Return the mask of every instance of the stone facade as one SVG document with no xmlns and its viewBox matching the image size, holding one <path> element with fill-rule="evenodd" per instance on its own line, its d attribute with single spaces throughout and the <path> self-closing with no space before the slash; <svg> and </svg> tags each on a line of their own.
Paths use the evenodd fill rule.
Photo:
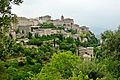
<svg viewBox="0 0 120 80">
<path fill-rule="evenodd" d="M 38 23 L 40 22 L 36 19 L 30 19 L 23 17 L 17 17 L 17 21 L 16 30 L 19 30 L 19 34 L 15 35 L 19 38 L 24 36 L 25 38 L 31 30 L 31 26 L 36 25 L 40 24 Z"/>
<path fill-rule="evenodd" d="M 41 36 L 45 35 L 49 35 L 56 34 L 60 32 L 60 30 L 48 29 L 42 29 L 38 27 L 40 26 L 31 26 L 31 34 L 32 32 L 34 38 L 35 35 Z"/>
<path fill-rule="evenodd" d="M 63 24 L 63 22 L 58 19 L 54 20 L 51 20 L 50 23 L 53 23 L 55 26 L 59 26 Z"/>
<path fill-rule="evenodd" d="M 40 22 L 36 19 L 30 19 L 30 22 L 31 20 L 33 24 L 31 25 L 37 26 Z"/>
<path fill-rule="evenodd" d="M 64 26 L 64 28 L 68 29 L 72 29 L 77 31 L 78 32 L 82 31 L 82 29 L 85 30 L 87 30 L 87 26 L 85 29 L 80 27 L 78 24 L 74 24 L 74 20 L 70 18 L 64 18 L 64 16 L 61 16 L 61 19 L 52 20 L 51 17 L 52 16 L 47 15 L 46 16 L 42 16 L 38 18 L 37 18 L 41 24 L 42 23 L 47 22 L 52 23 L 56 26 Z"/>
<path fill-rule="evenodd" d="M 23 17 L 19 17 L 17 18 L 18 24 L 17 22 L 17 27 L 22 26 L 32 26 L 33 24 L 32 20 L 31 22 L 30 19 Z"/>
<path fill-rule="evenodd" d="M 74 20 L 69 18 L 64 18 L 64 16 L 61 16 L 61 19 L 52 20 L 51 22 L 56 26 L 62 25 L 63 26 L 67 29 L 72 29 L 74 22 Z"/>
<path fill-rule="evenodd" d="M 47 15 L 46 16 L 42 16 L 37 18 L 41 24 L 42 23 L 47 22 L 51 20 L 51 16 Z"/>
<path fill-rule="evenodd" d="M 76 55 L 81 57 L 86 60 L 90 60 L 94 57 L 93 54 L 93 47 L 86 47 L 88 48 L 79 47 L 77 53 L 76 51 Z"/>
<path fill-rule="evenodd" d="M 89 30 L 89 28 L 85 26 L 82 26 L 80 27 L 82 31 L 88 32 Z"/>
<path fill-rule="evenodd" d="M 17 27 L 22 26 L 33 26 L 34 25 L 35 26 L 39 24 L 40 22 L 36 19 L 31 19 L 33 18 L 29 19 L 24 17 L 17 17 L 17 22 L 18 20 L 17 25 Z"/>
<path fill-rule="evenodd" d="M 16 38 L 16 34 L 15 30 L 10 30 L 10 33 L 13 39 L 15 40 Z"/>
<path fill-rule="evenodd" d="M 89 31 L 89 28 L 84 26 L 82 27 L 81 27 L 77 24 L 75 24 L 73 19 L 69 18 L 64 18 L 64 16 L 60 16 L 62 17 L 59 19 L 53 20 L 52 21 L 51 16 L 47 15 L 46 16 L 42 16 L 37 18 L 33 18 L 29 19 L 24 17 L 19 17 L 17 18 L 18 22 L 17 25 L 17 29 L 18 29 L 21 31 L 19 32 L 25 34 L 26 37 L 28 33 L 31 32 L 34 34 L 32 35 L 38 34 L 39 36 L 46 35 L 54 34 L 58 32 L 57 30 L 47 29 L 43 29 L 37 28 L 40 27 L 36 25 L 46 22 L 51 23 L 53 23 L 56 27 L 60 26 L 63 26 L 65 29 L 66 30 L 61 32 L 66 36 L 64 37 L 72 37 L 76 39 L 78 37 L 79 37 L 80 32 L 85 31 Z M 64 31 L 70 30 L 71 29 L 72 29 L 76 31 L 76 35 L 70 35 L 72 34 Z M 34 31 L 31 30 L 35 29 L 34 30 Z"/>
<path fill-rule="evenodd" d="M 64 16 L 61 16 L 61 19 L 52 20 L 51 17 L 52 16 L 47 15 L 45 16 L 39 17 L 35 19 L 30 19 L 23 17 L 18 17 L 17 20 L 18 20 L 17 24 L 13 24 L 13 27 L 17 26 L 16 27 L 15 29 L 14 29 L 14 28 L 10 31 L 13 36 L 14 39 L 16 39 L 15 36 L 18 36 L 19 38 L 23 37 L 25 38 L 28 34 L 29 32 L 33 34 L 32 35 L 34 38 L 37 34 L 37 36 L 49 35 L 62 33 L 65 38 L 69 37 L 73 37 L 75 39 L 80 38 L 80 32 L 84 31 L 87 32 L 89 31 L 89 28 L 85 26 L 81 26 L 81 27 L 77 24 L 75 24 L 73 19 L 69 18 L 64 18 Z M 77 51 L 76 50 L 76 55 L 77 55 L 85 59 L 86 61 L 87 59 L 90 60 L 94 57 L 93 54 L 93 47 L 86 47 L 88 48 L 79 47 Z M 52 23 L 57 27 L 58 26 L 62 26 L 66 29 L 62 30 L 57 30 L 50 28 L 45 29 L 41 28 L 40 29 L 40 25 L 39 27 L 38 24 L 43 23 L 45 22 Z M 74 34 L 71 34 L 71 32 L 67 32 L 68 29 L 72 29 L 76 31 L 78 32 Z M 17 29 L 19 30 L 19 34 L 15 34 L 15 31 L 17 30 L 14 30 Z M 85 41 L 88 39 L 84 40 Z"/>
</svg>

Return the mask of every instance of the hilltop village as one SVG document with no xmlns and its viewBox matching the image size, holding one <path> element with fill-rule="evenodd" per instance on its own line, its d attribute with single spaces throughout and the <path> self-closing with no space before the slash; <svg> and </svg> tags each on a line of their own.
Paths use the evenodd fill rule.
<svg viewBox="0 0 120 80">
<path fill-rule="evenodd" d="M 85 33 L 90 32 L 89 28 L 85 26 L 81 26 L 75 23 L 73 19 L 69 18 L 66 18 L 63 16 L 62 15 L 60 19 L 53 20 L 52 21 L 51 16 L 47 15 L 45 16 L 43 16 L 35 18 L 31 18 L 29 19 L 25 17 L 17 17 L 17 23 L 13 24 L 13 29 L 10 30 L 12 31 L 10 31 L 13 37 L 13 39 L 17 40 L 17 43 L 23 42 L 25 43 L 29 42 L 29 39 L 27 38 L 30 34 L 33 37 L 40 37 L 45 36 L 58 34 L 62 34 L 65 38 L 69 37 L 73 37 L 72 38 L 77 40 L 78 39 L 83 42 L 87 41 L 87 38 L 86 37 L 82 38 L 80 33 L 87 32 Z M 93 58 L 93 47 L 89 47 L 85 48 L 83 47 L 79 47 L 76 52 L 76 55 L 81 56 L 85 58 L 89 58 L 89 59 Z M 34 47 L 36 46 L 31 46 Z M 44 28 L 43 26 L 44 24 Z"/>
<path fill-rule="evenodd" d="M 46 15 L 47 16 L 37 17 L 39 18 L 30 19 L 23 17 L 18 17 L 17 20 L 18 20 L 17 24 L 13 25 L 16 26 L 13 28 L 15 28 L 21 32 L 22 33 L 23 31 L 24 35 L 15 34 L 17 35 L 13 37 L 15 38 L 19 38 L 23 36 L 26 36 L 30 31 L 34 37 L 35 33 L 36 34 L 40 36 L 46 35 L 57 34 L 59 32 L 63 33 L 65 37 L 73 36 L 72 37 L 75 38 L 79 37 L 79 36 L 78 34 L 83 31 L 84 31 L 88 32 L 89 30 L 89 28 L 85 26 L 80 26 L 77 24 L 75 24 L 73 19 L 68 18 L 64 18 L 64 16 L 61 16 L 61 19 L 52 20 L 51 17 L 52 16 Z M 42 27 L 38 24 L 42 24 L 45 23 L 50 23 L 54 24 L 54 26 L 58 28 L 62 27 L 65 29 L 63 30 L 48 28 L 44 29 L 46 28 L 39 28 Z M 64 31 L 68 31 L 66 30 L 74 30 L 75 32 L 75 34 L 73 35 L 71 33 L 67 32 Z"/>
</svg>

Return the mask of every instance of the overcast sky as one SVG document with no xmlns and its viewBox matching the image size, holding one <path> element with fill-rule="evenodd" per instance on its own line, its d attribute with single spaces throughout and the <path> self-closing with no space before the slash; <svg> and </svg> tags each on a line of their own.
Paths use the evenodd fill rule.
<svg viewBox="0 0 120 80">
<path fill-rule="evenodd" d="M 19 6 L 13 6 L 13 8 L 12 12 L 18 15 L 18 16 L 22 16 L 30 18 L 47 15 L 51 15 L 53 19 L 60 18 L 61 15 L 64 15 L 65 17 L 69 17 L 74 19 L 76 24 L 89 26 L 92 31 L 97 35 L 104 31 L 108 29 L 112 29 L 112 30 L 117 28 L 120 23 L 120 0 L 24 0 L 23 4 L 22 4 Z"/>
</svg>

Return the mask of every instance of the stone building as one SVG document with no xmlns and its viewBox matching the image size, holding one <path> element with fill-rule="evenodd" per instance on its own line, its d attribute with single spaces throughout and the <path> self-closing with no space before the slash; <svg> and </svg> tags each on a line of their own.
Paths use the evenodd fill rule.
<svg viewBox="0 0 120 80">
<path fill-rule="evenodd" d="M 79 34 L 76 34 L 72 35 L 72 38 L 75 39 L 79 38 Z"/>
<path fill-rule="evenodd" d="M 64 18 L 64 16 L 61 16 L 61 19 L 52 20 L 51 17 L 52 16 L 47 15 L 46 16 L 42 16 L 36 19 L 40 20 L 38 21 L 41 23 L 45 22 L 52 23 L 56 26 L 60 26 L 61 25 L 68 29 L 74 29 L 74 28 L 78 29 L 79 27 L 79 25 L 75 24 L 74 25 L 74 20 L 70 18 Z"/>
<path fill-rule="evenodd" d="M 41 26 L 31 26 L 31 32 L 34 38 L 35 35 L 40 36 L 47 35 L 45 36 L 49 35 L 56 34 L 60 32 L 60 30 L 56 30 L 49 28 L 51 29 L 43 29 L 39 27 Z"/>
<path fill-rule="evenodd" d="M 68 29 L 71 29 L 74 23 L 74 20 L 69 18 L 64 18 L 64 16 L 61 16 L 61 19 L 52 20 L 51 22 L 56 26 L 60 26 L 61 25 Z"/>
<path fill-rule="evenodd" d="M 85 31 L 89 31 L 89 28 L 84 26 L 82 27 L 81 27 L 77 24 L 75 24 L 73 19 L 69 18 L 64 18 L 64 16 L 60 16 L 62 17 L 59 19 L 53 20 L 52 21 L 51 16 L 47 15 L 46 16 L 42 16 L 37 18 L 33 18 L 29 19 L 24 17 L 18 17 L 17 19 L 18 21 L 17 25 L 17 29 L 18 29 L 20 30 L 18 31 L 23 34 L 20 34 L 19 35 L 23 36 L 21 35 L 24 34 L 22 35 L 27 36 L 28 33 L 31 32 L 35 35 L 35 34 L 39 34 L 39 36 L 44 35 L 48 35 L 57 33 L 57 30 L 55 30 L 49 29 L 51 30 L 47 29 L 46 30 L 44 29 L 37 28 L 40 26 L 37 26 L 38 24 L 46 22 L 49 23 L 53 23 L 56 27 L 60 27 L 63 26 L 65 30 L 65 31 L 64 30 L 63 34 L 68 37 L 69 36 L 76 38 L 79 37 L 80 32 Z M 69 30 L 72 29 L 76 31 L 76 33 L 74 33 L 79 35 L 71 35 L 71 33 L 65 32 L 66 31 Z"/>
<path fill-rule="evenodd" d="M 89 31 L 89 27 L 83 26 L 80 27 L 82 31 L 88 32 Z"/>
<path fill-rule="evenodd" d="M 73 26 L 73 30 L 77 30 L 75 31 L 80 32 L 82 31 L 81 27 L 77 24 L 74 24 Z"/>
<path fill-rule="evenodd" d="M 35 19 L 30 19 L 28 20 L 32 21 L 33 24 L 32 25 L 36 26 L 40 23 L 39 20 Z"/>
<path fill-rule="evenodd" d="M 51 20 L 51 16 L 47 15 L 46 16 L 42 16 L 37 18 L 41 24 L 42 23 L 47 22 Z"/>
<path fill-rule="evenodd" d="M 37 18 L 39 21 L 39 23 L 45 23 L 43 22 L 52 23 L 57 27 L 60 26 L 62 26 L 66 29 L 72 29 L 76 31 L 78 33 L 82 31 L 89 31 L 89 28 L 85 26 L 82 26 L 82 27 L 77 24 L 75 24 L 73 19 L 69 18 L 66 18 L 62 15 L 60 19 L 54 19 L 56 20 L 51 19 L 51 16 L 47 15 L 46 16 L 42 16 Z"/>
<path fill-rule="evenodd" d="M 18 20 L 17 27 L 22 26 L 32 26 L 33 24 L 32 20 L 31 22 L 30 19 L 23 17 L 17 17 L 17 22 Z"/>
<path fill-rule="evenodd" d="M 63 23 L 61 20 L 57 19 L 55 20 L 51 20 L 50 23 L 52 23 L 56 26 L 60 26 L 64 24 Z"/>
<path fill-rule="evenodd" d="M 30 26 L 34 25 L 33 24 L 32 20 L 31 22 L 30 19 L 23 17 L 17 17 L 17 21 L 18 21 L 16 26 L 16 30 L 20 33 L 15 36 L 18 38 L 22 37 L 25 36 L 23 37 L 27 36 L 27 35 L 30 31 Z"/>
<path fill-rule="evenodd" d="M 16 33 L 14 29 L 12 30 L 10 30 L 10 34 L 15 41 L 16 38 Z"/>
<path fill-rule="evenodd" d="M 40 22 L 36 19 L 30 19 L 23 17 L 17 17 L 17 21 L 16 30 L 19 30 L 19 34 L 15 35 L 19 38 L 24 36 L 25 38 L 31 30 L 31 26 L 36 25 L 40 24 L 38 23 Z"/>
<path fill-rule="evenodd" d="M 60 26 L 60 25 L 64 26 L 65 29 L 72 29 L 77 31 L 78 32 L 82 31 L 81 27 L 77 24 L 75 24 L 73 19 L 69 18 L 64 18 L 64 16 L 61 16 L 61 19 L 51 20 L 51 24 L 52 23 L 56 26 Z M 86 29 L 85 28 L 85 30 L 86 30 Z"/>
<path fill-rule="evenodd" d="M 90 60 L 94 57 L 93 52 L 93 47 L 89 47 L 85 48 L 83 47 L 79 47 L 76 53 L 76 55 L 81 57 L 86 60 Z"/>
</svg>

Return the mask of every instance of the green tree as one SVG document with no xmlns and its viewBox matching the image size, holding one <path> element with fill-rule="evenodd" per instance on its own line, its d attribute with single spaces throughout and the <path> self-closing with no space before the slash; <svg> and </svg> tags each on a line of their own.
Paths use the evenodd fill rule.
<svg viewBox="0 0 120 80">
<path fill-rule="evenodd" d="M 12 21 L 13 23 L 15 19 L 14 18 L 14 14 L 11 13 L 12 6 L 10 5 L 13 4 L 18 5 L 24 1 L 21 0 L 0 0 L 0 32 L 5 30 L 6 31 L 5 29 L 7 28 L 7 30 L 10 25 Z M 2 30 L 2 28 L 3 28 L 3 29 Z"/>
<path fill-rule="evenodd" d="M 7 80 L 7 76 L 8 76 L 5 65 L 5 62 L 0 60 L 0 79 L 3 80 Z"/>
<path fill-rule="evenodd" d="M 0 51 L 2 56 L 5 56 L 9 54 L 7 53 L 12 51 L 13 42 L 14 41 L 10 39 L 6 34 L 9 34 L 8 31 L 10 29 L 12 28 L 10 27 L 11 25 L 12 24 L 16 22 L 16 18 L 15 20 L 16 16 L 15 15 L 11 13 L 12 5 L 13 4 L 18 5 L 24 1 L 21 0 L 0 0 Z"/>
<path fill-rule="evenodd" d="M 71 75 L 72 77 L 72 72 L 76 67 L 76 66 L 80 61 L 80 59 L 76 56 L 74 55 L 70 52 L 61 52 L 57 54 L 53 54 L 52 58 L 50 59 L 50 63 L 42 68 L 41 72 L 37 75 L 37 78 L 45 80 L 49 80 L 47 79 L 51 80 L 56 79 L 54 78 L 58 79 L 58 80 L 63 78 L 64 79 L 68 79 Z"/>
<path fill-rule="evenodd" d="M 37 24 L 41 27 L 39 28 L 56 28 L 54 24 L 53 23 L 49 23 L 45 22 L 41 24 Z"/>
<path fill-rule="evenodd" d="M 96 55 L 100 57 L 99 58 L 102 62 L 103 60 L 106 65 L 107 65 L 107 69 L 111 72 L 114 77 L 118 79 L 120 76 L 120 68 L 119 70 L 120 66 L 120 28 L 119 26 L 118 30 L 114 31 L 105 31 L 105 32 L 101 34 L 102 43 L 99 48 L 100 48 L 97 54 L 99 55 Z M 100 53 L 101 56 L 99 56 Z"/>
<path fill-rule="evenodd" d="M 31 39 L 32 37 L 32 33 L 29 32 L 28 35 L 28 39 Z"/>
</svg>

